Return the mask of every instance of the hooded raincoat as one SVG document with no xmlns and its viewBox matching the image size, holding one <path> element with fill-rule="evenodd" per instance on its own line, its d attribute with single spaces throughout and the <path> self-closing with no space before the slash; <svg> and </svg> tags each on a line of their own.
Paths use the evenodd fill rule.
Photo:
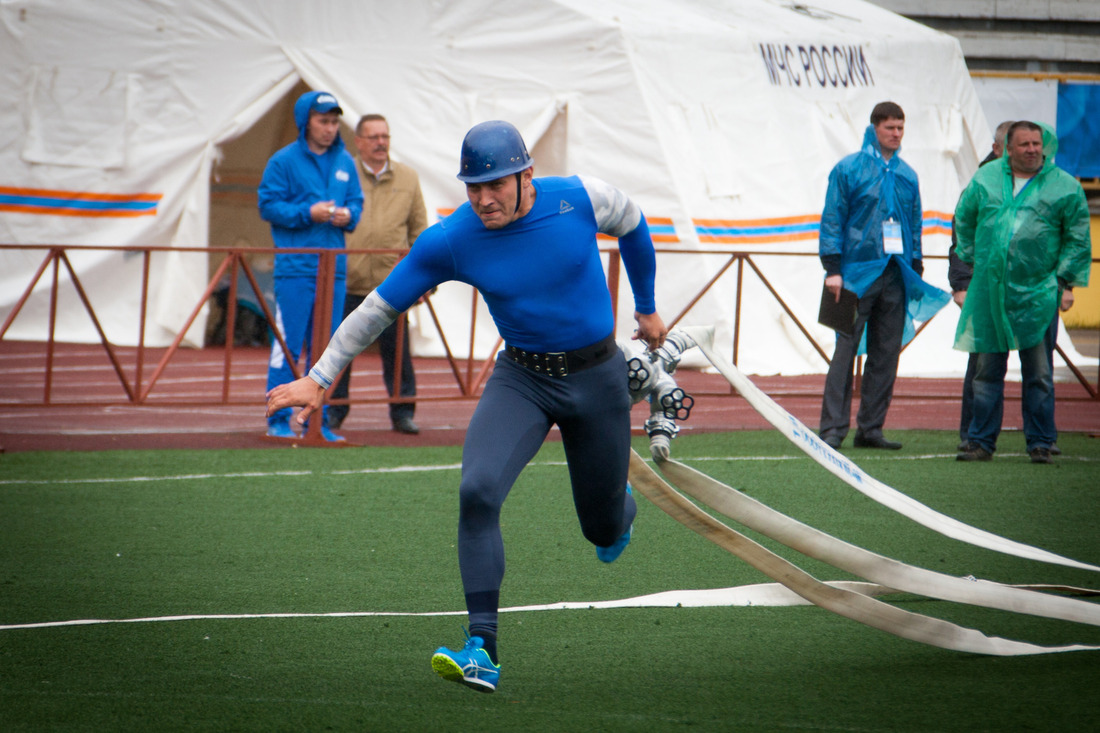
<svg viewBox="0 0 1100 733">
<path fill-rule="evenodd" d="M 273 154 L 265 169 L 258 192 L 259 209 L 262 218 L 270 223 L 275 247 L 280 248 L 314 248 L 345 249 L 344 232 L 354 230 L 361 216 L 363 196 L 354 162 L 340 137 L 321 155 L 311 152 L 306 141 L 310 110 L 323 92 L 310 91 L 302 95 L 294 105 L 294 117 L 298 130 L 298 139 Z M 318 256 L 313 254 L 281 254 L 275 258 L 275 277 L 316 277 Z M 350 222 L 342 230 L 327 222 L 313 222 L 310 215 L 310 208 L 315 202 L 332 200 L 335 206 L 349 208 Z M 343 279 L 346 269 L 345 257 L 337 257 L 336 277 Z"/>
<path fill-rule="evenodd" d="M 1058 138 L 1048 126 L 1041 124 L 1045 164 L 1020 193 L 1014 196 L 1013 174 L 1007 156 L 981 168 L 963 193 L 955 212 L 958 257 L 975 268 L 962 309 L 956 333 L 955 349 L 976 353 L 1000 353 L 1031 348 L 1040 342 L 1058 310 L 1061 286 L 1087 286 L 1091 261 L 1090 220 L 1086 198 L 1079 182 L 1054 164 Z"/>
<path fill-rule="evenodd" d="M 902 342 L 907 343 L 915 333 L 914 322 L 925 322 L 950 301 L 950 294 L 925 282 L 913 268 L 913 263 L 922 260 L 921 238 L 923 218 L 917 174 L 896 152 L 888 161 L 882 155 L 874 126 L 867 125 L 861 150 L 842 159 L 831 171 L 820 227 L 819 254 L 828 275 L 839 258 L 839 270 L 844 280 L 844 287 L 861 297 L 884 271 L 891 258 L 898 262 L 906 287 L 907 313 Z M 901 225 L 903 254 L 885 254 L 883 242 L 883 222 L 892 219 Z"/>
</svg>

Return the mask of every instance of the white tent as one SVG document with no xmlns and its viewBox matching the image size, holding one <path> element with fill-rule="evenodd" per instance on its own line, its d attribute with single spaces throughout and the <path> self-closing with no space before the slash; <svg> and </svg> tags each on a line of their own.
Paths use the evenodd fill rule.
<svg viewBox="0 0 1100 733">
<path fill-rule="evenodd" d="M 418 169 L 430 211 L 447 210 L 465 200 L 455 174 L 461 137 L 474 122 L 508 118 L 524 132 L 539 174 L 586 173 L 618 185 L 638 201 L 669 249 L 816 253 L 816 232 L 829 170 L 844 154 L 858 150 L 872 105 L 888 98 L 901 104 L 908 117 L 902 155 L 920 174 L 926 219 L 925 254 L 947 254 L 946 222 L 962 187 L 992 139 L 956 40 L 859 0 L 819 0 L 811 5 L 781 0 L 520 0 L 503 4 L 486 0 L 427 1 L 151 0 L 7 0 L 0 4 L 0 97 L 20 102 L 4 108 L 0 152 L 0 243 L 206 246 L 209 238 L 211 176 L 222 146 L 245 133 L 299 83 L 335 93 L 349 121 L 374 110 L 386 114 L 394 131 L 393 155 Z M 826 367 L 757 278 L 745 274 L 739 365 L 748 373 L 815 373 Z M 111 341 L 136 343 L 141 257 L 83 251 L 72 259 Z M 206 256 L 180 253 L 154 257 L 147 344 L 167 344 L 174 338 L 207 284 Z M 822 272 L 816 257 L 760 256 L 754 260 L 782 298 L 831 353 L 830 332 L 815 324 Z M 727 260 L 727 256 L 675 254 L 659 255 L 658 305 L 667 320 L 679 312 Z M 902 374 L 960 372 L 966 358 L 950 348 L 956 317 L 951 305 L 902 356 Z M 717 323 L 720 343 L 731 344 L 735 276 L 731 269 L 684 318 L 685 325 Z M 0 250 L 0 321 L 7 315 L 43 256 Z M 452 348 L 465 350 L 470 291 L 455 283 L 437 294 Z M 47 277 L 6 338 L 42 339 L 45 334 Z M 57 338 L 78 342 L 98 339 L 75 295 L 63 298 Z M 416 319 L 417 353 L 439 353 L 433 327 L 423 317 Z M 478 316 L 477 350 L 485 355 L 497 337 L 485 314 Z M 632 310 L 624 276 L 619 316 L 620 337 L 630 334 Z M 925 278 L 946 289 L 946 262 L 927 262 Z M 189 343 L 202 342 L 201 321 L 187 334 Z"/>
</svg>

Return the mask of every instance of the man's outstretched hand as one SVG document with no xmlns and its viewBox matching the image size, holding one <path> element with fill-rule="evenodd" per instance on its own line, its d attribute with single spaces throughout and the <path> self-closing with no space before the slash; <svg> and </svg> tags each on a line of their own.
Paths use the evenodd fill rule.
<svg viewBox="0 0 1100 733">
<path fill-rule="evenodd" d="M 288 407 L 303 406 L 296 418 L 298 423 L 303 426 L 313 412 L 321 410 L 324 400 L 325 389 L 308 377 L 303 377 L 292 382 L 276 386 L 267 393 L 267 402 L 266 415 L 270 416 L 279 410 Z"/>
</svg>

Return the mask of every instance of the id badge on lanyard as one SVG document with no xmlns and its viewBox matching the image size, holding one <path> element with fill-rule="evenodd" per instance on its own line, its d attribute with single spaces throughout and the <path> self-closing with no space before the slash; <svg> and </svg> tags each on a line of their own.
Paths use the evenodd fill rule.
<svg viewBox="0 0 1100 733">
<path fill-rule="evenodd" d="M 883 246 L 885 254 L 903 254 L 904 252 L 900 222 L 896 221 L 892 217 L 883 222 Z"/>
</svg>

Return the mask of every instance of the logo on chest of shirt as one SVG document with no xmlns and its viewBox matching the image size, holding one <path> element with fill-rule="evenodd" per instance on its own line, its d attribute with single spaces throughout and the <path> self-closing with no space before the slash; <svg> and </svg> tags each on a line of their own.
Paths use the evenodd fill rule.
<svg viewBox="0 0 1100 733">
<path fill-rule="evenodd" d="M 559 214 L 564 214 L 573 211 L 574 207 L 567 201 L 563 199 L 560 202 Z"/>
<path fill-rule="evenodd" d="M 350 179 L 349 173 L 343 169 L 335 171 L 335 177 L 338 181 L 345 182 L 349 181 Z"/>
</svg>

